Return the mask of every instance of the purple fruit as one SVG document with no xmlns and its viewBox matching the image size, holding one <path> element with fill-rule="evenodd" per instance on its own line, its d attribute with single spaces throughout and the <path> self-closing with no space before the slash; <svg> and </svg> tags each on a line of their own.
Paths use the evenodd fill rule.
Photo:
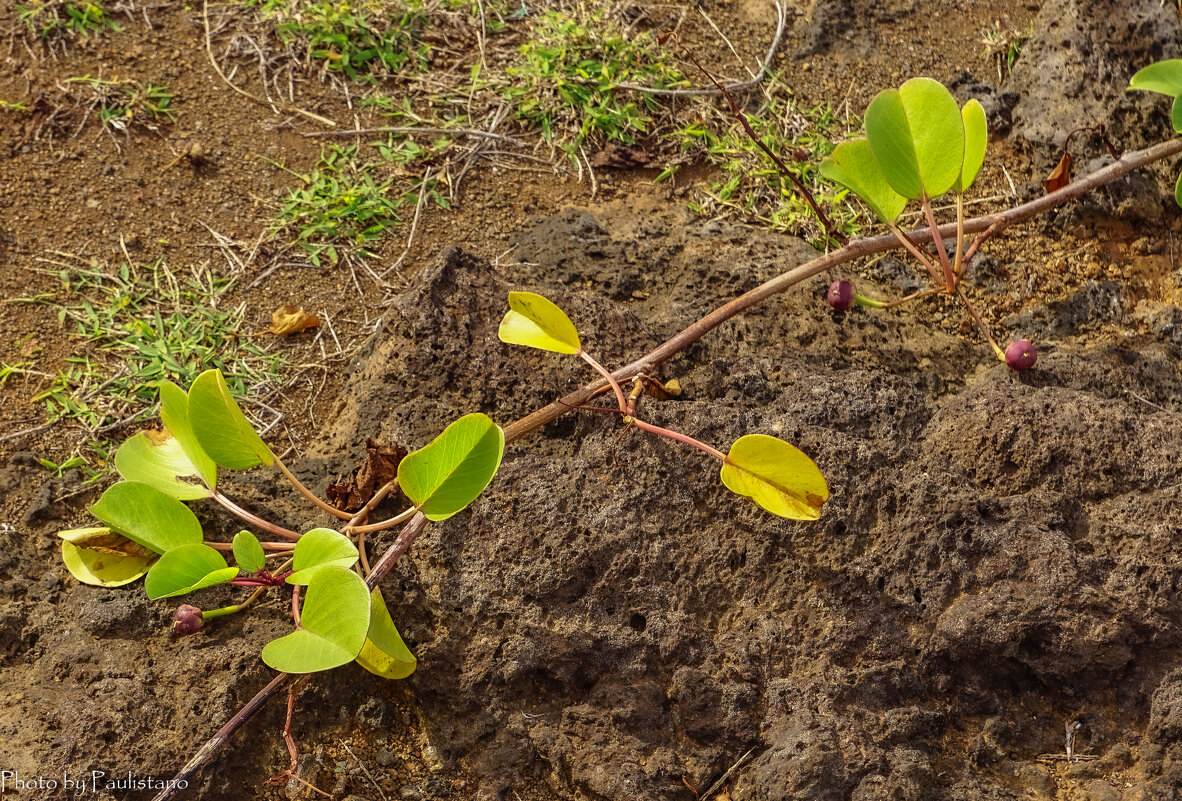
<svg viewBox="0 0 1182 801">
<path fill-rule="evenodd" d="M 179 636 L 184 636 L 194 634 L 203 627 L 204 621 L 202 610 L 194 606 L 185 604 L 177 608 L 172 624 L 172 632 Z"/>
<path fill-rule="evenodd" d="M 827 295 L 827 301 L 834 310 L 841 311 L 846 311 L 854 305 L 856 295 L 853 284 L 850 280 L 840 279 L 833 282 L 830 286 Z"/>
<path fill-rule="evenodd" d="M 1023 339 L 1010 344 L 1005 351 L 1005 362 L 1013 371 L 1025 371 L 1035 364 L 1038 354 L 1036 347 L 1028 340 Z"/>
</svg>

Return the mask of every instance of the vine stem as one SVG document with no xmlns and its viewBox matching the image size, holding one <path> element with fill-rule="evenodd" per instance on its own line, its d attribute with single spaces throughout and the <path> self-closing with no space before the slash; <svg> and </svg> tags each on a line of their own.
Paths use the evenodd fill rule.
<svg viewBox="0 0 1182 801">
<path fill-rule="evenodd" d="M 969 312 L 977 328 L 993 349 L 995 354 L 1000 361 L 1005 361 L 1005 353 L 995 340 L 985 323 L 961 288 L 957 287 L 956 291 L 957 295 L 964 304 L 966 308 Z"/>
<path fill-rule="evenodd" d="M 965 264 L 963 261 L 964 227 L 964 216 L 963 193 L 956 193 L 957 231 L 955 257 L 952 272 L 958 282 L 964 270 Z"/>
<path fill-rule="evenodd" d="M 927 256 L 908 235 L 903 233 L 894 223 L 888 223 L 888 228 L 907 251 L 913 255 L 927 270 L 934 283 L 940 285 L 940 276 L 931 261 Z"/>
<path fill-rule="evenodd" d="M 355 533 L 362 534 L 391 528 L 407 521 L 417 512 L 416 508 L 412 507 L 393 517 L 377 523 L 362 525 L 352 525 L 346 527 L 351 531 Z"/>
<path fill-rule="evenodd" d="M 349 520 L 354 516 L 349 513 L 342 511 L 322 500 L 309 490 L 287 467 L 279 458 L 275 455 L 275 465 L 301 495 L 319 509 L 339 519 Z"/>
<path fill-rule="evenodd" d="M 275 552 L 289 552 L 294 550 L 295 544 L 292 542 L 279 542 L 263 541 L 259 543 L 265 550 L 269 550 Z M 204 544 L 210 547 L 220 551 L 232 552 L 233 548 L 232 543 L 205 541 Z"/>
<path fill-rule="evenodd" d="M 298 541 L 301 535 L 296 532 L 273 523 L 257 516 L 239 506 L 222 493 L 214 491 L 211 497 L 230 512 L 246 522 L 275 535 L 291 541 Z"/>
<path fill-rule="evenodd" d="M 719 325 L 766 299 L 833 267 L 863 256 L 891 250 L 902 246 L 893 234 L 870 238 L 860 238 L 843 247 L 788 271 L 716 309 L 638 360 L 611 373 L 617 381 L 624 381 L 645 373 L 649 373 Z M 1127 154 L 1115 162 L 1066 187 L 1011 209 L 971 219 L 964 223 L 964 233 L 996 232 L 1060 205 L 1145 165 L 1182 152 L 1182 136 L 1143 150 Z M 269 700 L 281 690 L 289 678 L 289 674 L 279 674 L 248 702 L 199 749 L 168 786 L 154 797 L 151 801 L 167 801 L 176 795 L 178 782 L 187 781 L 200 769 L 213 760 L 221 746 Z M 559 417 L 609 385 L 601 378 L 505 427 L 506 444 L 511 443 Z M 366 582 L 371 589 L 376 587 L 425 527 L 426 519 L 420 512 L 414 516 L 375 565 Z M 931 230 L 917 230 L 911 235 L 919 242 L 930 241 Z M 950 236 L 955 232 L 955 223 L 945 227 Z"/>
</svg>

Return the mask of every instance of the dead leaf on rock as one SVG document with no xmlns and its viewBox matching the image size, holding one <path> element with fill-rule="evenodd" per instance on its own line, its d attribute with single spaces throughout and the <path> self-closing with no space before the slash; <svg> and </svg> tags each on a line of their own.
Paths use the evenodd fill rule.
<svg viewBox="0 0 1182 801">
<path fill-rule="evenodd" d="M 350 478 L 342 483 L 328 485 L 326 494 L 330 504 L 343 511 L 354 511 L 360 508 L 373 497 L 376 490 L 396 477 L 398 465 L 408 453 L 407 449 L 396 445 L 392 446 L 367 438 L 366 447 L 367 455 L 360 465 L 354 469 Z"/>
<path fill-rule="evenodd" d="M 1044 192 L 1048 194 L 1064 187 L 1071 183 L 1071 172 L 1073 161 L 1069 153 L 1065 151 L 1060 161 L 1053 171 L 1043 180 L 1042 185 Z"/>
<path fill-rule="evenodd" d="M 658 400 L 663 401 L 674 399 L 680 397 L 683 391 L 678 379 L 674 378 L 662 384 L 653 379 L 644 382 L 646 394 Z"/>
<path fill-rule="evenodd" d="M 319 317 L 289 303 L 276 309 L 272 316 L 272 324 L 265 332 L 280 336 L 301 331 L 310 328 L 320 327 Z"/>
</svg>

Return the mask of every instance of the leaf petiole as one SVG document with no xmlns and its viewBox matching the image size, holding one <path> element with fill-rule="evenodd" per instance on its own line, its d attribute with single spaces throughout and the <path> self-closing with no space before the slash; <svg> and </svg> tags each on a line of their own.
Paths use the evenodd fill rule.
<svg viewBox="0 0 1182 801">
<path fill-rule="evenodd" d="M 296 532 L 265 520 L 239 506 L 219 491 L 214 490 L 211 497 L 230 512 L 241 519 L 263 530 L 291 541 L 298 541 L 301 535 Z"/>
<path fill-rule="evenodd" d="M 287 467 L 278 456 L 274 456 L 275 465 L 301 495 L 319 509 L 339 519 L 348 520 L 352 518 L 351 514 L 338 509 L 319 498 L 306 487 Z"/>
<path fill-rule="evenodd" d="M 578 355 L 605 378 L 610 385 L 616 397 L 621 413 L 627 414 L 628 405 L 621 387 L 612 374 L 584 350 L 580 348 Z"/>
<path fill-rule="evenodd" d="M 699 450 L 725 463 L 729 462 L 727 456 L 720 451 L 687 435 L 651 424 L 633 417 L 624 416 L 624 424 L 633 425 L 644 431 L 671 439 Z"/>
</svg>

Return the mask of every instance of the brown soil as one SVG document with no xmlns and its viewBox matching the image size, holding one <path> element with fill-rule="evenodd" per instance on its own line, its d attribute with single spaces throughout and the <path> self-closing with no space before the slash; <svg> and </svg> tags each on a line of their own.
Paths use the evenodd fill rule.
<svg viewBox="0 0 1182 801">
<path fill-rule="evenodd" d="M 354 665 L 317 677 L 296 704 L 302 778 L 338 798 L 693 799 L 738 763 L 714 799 L 1176 799 L 1182 789 L 1182 597 L 1176 539 L 1182 532 L 1182 274 L 1175 260 L 1178 212 L 1168 204 L 1174 165 L 1164 165 L 993 240 L 970 278 L 984 314 L 1005 339 L 1034 338 L 1043 352 L 1035 370 L 1019 377 L 995 363 L 957 305 L 935 302 L 886 314 L 831 314 L 820 299 L 829 278 L 817 278 L 711 334 L 663 369 L 687 387 L 683 398 L 646 407 L 645 414 L 720 447 L 745 433 L 776 433 L 809 452 L 827 476 L 832 496 L 819 523 L 782 522 L 727 494 L 697 455 L 619 429 L 608 415 L 569 415 L 510 449 L 497 480 L 468 513 L 429 530 L 386 582 L 386 596 L 420 667 L 406 682 L 377 681 Z M 564 165 L 529 174 L 479 169 L 467 178 L 457 209 L 427 214 L 394 292 L 342 269 L 316 269 L 266 243 L 245 269 L 213 247 L 215 231 L 251 249 L 294 180 L 264 159 L 307 172 L 321 148 L 299 115 L 278 115 L 230 92 L 206 59 L 201 9 L 166 4 L 122 20 L 123 32 L 79 41 L 51 57 L 14 34 L 0 71 L 0 99 L 38 98 L 33 114 L 0 113 L 0 291 L 7 300 L 58 291 L 39 259 L 166 260 L 176 268 L 205 262 L 242 279 L 228 302 L 246 302 L 253 332 L 288 301 L 332 316 L 343 346 L 335 357 L 310 332 L 281 343 L 295 364 L 317 361 L 271 401 L 285 416 L 272 443 L 316 490 L 353 467 L 368 436 L 418 446 L 458 414 L 480 409 L 506 424 L 588 380 L 578 363 L 506 349 L 494 338 L 507 290 L 524 287 L 549 294 L 577 319 L 589 349 L 613 366 L 638 356 L 722 302 L 814 255 L 803 241 L 685 212 L 694 184 L 652 185 L 652 171 L 601 171 L 593 191 Z M 257 650 L 290 627 L 279 595 L 178 642 L 165 634 L 174 605 L 78 584 L 61 565 L 54 531 L 84 522 L 97 489 L 46 474 L 36 457 L 64 458 L 79 444 L 77 432 L 55 426 L 0 443 L 0 770 L 50 778 L 104 772 L 166 779 L 271 676 Z M 778 58 L 802 101 L 845 103 L 857 114 L 879 88 L 925 73 L 986 104 L 995 138 L 974 213 L 1032 197 L 1069 129 L 1102 118 L 1120 147 L 1138 148 L 1168 135 L 1164 103 L 1120 91 L 1136 66 L 1181 53 L 1178 9 L 1158 1 L 818 0 L 788 4 L 793 23 Z M 286 767 L 281 703 L 265 708 L 182 798 L 309 798 L 301 784 L 263 785 Z M 99 73 L 169 84 L 179 96 L 178 124 L 112 136 L 65 105 L 59 81 Z M 48 306 L 8 302 L 0 319 L 0 360 L 52 373 L 78 348 Z M 767 3 L 745 0 L 702 5 L 748 61 L 761 57 L 775 14 Z M 254 472 L 234 479 L 235 495 L 253 510 L 306 527 L 326 523 Z M 1000 84 L 978 41 L 999 16 L 1036 32 L 1011 76 Z M 913 268 L 890 256 L 842 268 L 869 293 L 892 298 L 919 287 Z M 0 431 L 39 427 L 38 376 L 3 384 Z M 298 104 L 338 120 L 382 124 L 350 109 L 339 89 L 298 71 Z M 189 140 L 203 143 L 209 163 L 163 169 Z M 1080 173 L 1106 160 L 1097 142 L 1078 136 Z M 214 508 L 196 509 L 209 529 L 231 535 L 239 527 Z M 707 29 L 694 33 L 715 65 L 734 66 Z M 1078 763 L 1064 760 L 1064 724 L 1079 719 Z M 388 264 L 405 248 L 404 230 L 382 245 L 377 263 Z M 201 599 L 212 608 L 235 596 L 223 587 Z M 61 790 L 16 792 L 19 798 L 69 797 Z M 85 797 L 142 798 L 151 793 L 119 791 Z M 258 92 L 247 58 L 239 80 Z"/>
</svg>

